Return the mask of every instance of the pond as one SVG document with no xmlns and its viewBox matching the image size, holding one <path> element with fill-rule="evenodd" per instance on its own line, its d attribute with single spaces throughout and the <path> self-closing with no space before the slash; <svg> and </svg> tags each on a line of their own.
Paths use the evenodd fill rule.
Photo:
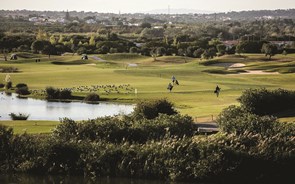
<svg viewBox="0 0 295 184">
<path fill-rule="evenodd" d="M 134 105 L 121 104 L 117 103 L 100 102 L 99 104 L 90 104 L 79 102 L 51 102 L 44 100 L 35 99 L 29 98 L 18 98 L 16 94 L 11 94 L 11 95 L 0 92 L 0 120 L 10 120 L 9 113 L 24 113 L 30 115 L 28 120 L 50 120 L 57 121 L 61 118 L 66 117 L 75 120 L 82 120 L 93 119 L 98 117 L 109 116 L 120 114 L 128 114 L 133 111 Z"/>
</svg>

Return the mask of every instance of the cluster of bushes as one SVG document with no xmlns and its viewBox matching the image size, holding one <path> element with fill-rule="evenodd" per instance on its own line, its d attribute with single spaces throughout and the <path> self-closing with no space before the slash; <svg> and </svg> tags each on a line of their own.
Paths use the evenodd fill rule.
<svg viewBox="0 0 295 184">
<path fill-rule="evenodd" d="M 135 111 L 133 115 L 121 117 L 107 117 L 81 122 L 77 122 L 64 118 L 51 135 L 40 137 L 41 136 L 13 135 L 12 130 L 6 127 L 0 126 L 0 171 L 13 171 L 35 173 L 66 174 L 78 174 L 95 178 L 104 176 L 175 180 L 180 181 L 237 183 L 242 181 L 248 183 L 292 183 L 295 161 L 295 123 L 282 124 L 272 117 L 260 117 L 240 107 L 232 106 L 222 112 L 217 121 L 222 131 L 217 134 L 209 136 L 194 136 L 193 120 L 188 116 L 161 114 L 149 119 L 141 115 L 141 119 L 135 114 L 142 111 Z M 142 102 L 137 108 L 143 106 Z M 147 103 L 146 106 L 154 106 Z"/>
<path fill-rule="evenodd" d="M 1 66 L 0 68 L 0 72 L 3 73 L 14 73 L 19 71 L 18 68 L 14 67 L 5 67 Z"/>
<path fill-rule="evenodd" d="M 98 102 L 100 98 L 101 97 L 97 94 L 95 93 L 91 93 L 87 95 L 84 99 L 85 102 L 89 103 Z"/>
<path fill-rule="evenodd" d="M 28 114 L 18 113 L 20 114 L 10 113 L 9 116 L 10 116 L 12 120 L 27 120 L 29 116 Z"/>
<path fill-rule="evenodd" d="M 28 84 L 20 83 L 16 85 L 16 87 L 15 92 L 20 95 L 29 95 L 30 93 L 29 89 L 27 85 Z"/>
<path fill-rule="evenodd" d="M 47 100 L 48 99 L 71 99 L 72 97 L 72 92 L 71 90 L 66 88 L 67 89 L 60 89 L 52 87 L 47 87 L 45 91 L 46 91 Z"/>
<path fill-rule="evenodd" d="M 100 118 L 93 120 L 85 121 L 82 123 L 78 123 L 72 120 L 67 119 L 63 119 L 61 123 L 53 133 L 53 136 L 57 137 L 57 139 L 62 139 L 68 141 L 73 139 L 78 140 L 105 141 L 114 143 L 118 143 L 123 141 L 134 142 L 138 142 L 143 143 L 149 140 L 158 140 L 163 138 L 167 135 L 180 137 L 185 136 L 191 136 L 194 134 L 193 121 L 191 117 L 187 116 L 175 115 L 171 116 L 162 114 L 154 119 L 148 119 L 136 120 L 129 116 L 119 117 L 112 117 Z"/>
<path fill-rule="evenodd" d="M 138 102 L 135 108 L 134 107 L 134 112 L 133 114 L 134 118 L 139 119 L 145 118 L 148 119 L 152 119 L 156 117 L 160 114 L 164 114 L 171 115 L 177 114 L 177 111 L 173 108 L 173 104 L 166 99 L 159 99 L 161 100 L 156 100 L 142 101 Z"/>
<path fill-rule="evenodd" d="M 282 112 L 286 110 L 294 109 L 295 107 L 295 91 L 280 89 L 272 90 L 268 90 L 264 88 L 260 89 L 253 89 L 245 90 L 242 95 L 238 100 L 241 104 L 243 108 L 247 109 L 248 111 L 258 115 L 272 115 L 276 113 Z"/>
</svg>

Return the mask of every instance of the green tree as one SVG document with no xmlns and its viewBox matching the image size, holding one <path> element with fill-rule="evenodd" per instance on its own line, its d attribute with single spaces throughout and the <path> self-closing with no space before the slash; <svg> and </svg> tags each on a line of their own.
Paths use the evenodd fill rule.
<svg viewBox="0 0 295 184">
<path fill-rule="evenodd" d="M 95 46 L 96 44 L 95 37 L 96 36 L 92 35 L 89 40 L 89 45 L 91 46 Z"/>
<path fill-rule="evenodd" d="M 226 50 L 226 46 L 223 44 L 218 44 L 216 47 L 218 52 L 220 55 L 224 55 Z"/>
<path fill-rule="evenodd" d="M 265 54 L 266 57 L 269 56 L 269 60 L 271 60 L 271 57 L 275 55 L 277 52 L 277 47 L 274 45 L 270 43 L 266 43 L 264 44 L 263 45 L 261 51 L 261 52 Z"/>
<path fill-rule="evenodd" d="M 64 39 L 63 35 L 60 35 L 59 38 L 58 43 L 64 44 L 62 43 L 64 43 Z"/>
<path fill-rule="evenodd" d="M 39 29 L 37 35 L 36 36 L 36 40 L 48 40 L 49 36 L 47 32 L 42 30 L 43 29 Z"/>
<path fill-rule="evenodd" d="M 65 20 L 70 20 L 70 15 L 67 9 L 67 12 L 65 14 Z"/>
<path fill-rule="evenodd" d="M 202 53 L 201 58 L 205 59 L 209 59 L 210 58 L 210 54 L 209 54 L 208 50 L 206 50 Z"/>
<path fill-rule="evenodd" d="M 208 43 L 209 46 L 214 46 L 215 47 L 220 44 L 222 43 L 218 40 L 220 39 L 215 38 L 213 39 L 211 39 Z"/>
<path fill-rule="evenodd" d="M 42 52 L 44 54 L 48 54 L 50 58 L 50 55 L 52 51 L 52 46 L 50 42 L 48 41 L 41 40 L 37 40 L 33 42 L 31 46 L 31 48 L 35 54 L 36 53 Z"/>
<path fill-rule="evenodd" d="M 52 45 L 56 45 L 57 43 L 56 39 L 54 35 L 52 35 L 49 40 Z"/>
<path fill-rule="evenodd" d="M 198 49 L 193 52 L 193 56 L 196 58 L 201 58 L 202 54 L 204 53 L 204 49 L 200 48 Z"/>
<path fill-rule="evenodd" d="M 162 56 L 166 54 L 166 49 L 163 47 L 158 47 L 156 50 L 156 55 L 158 56 Z"/>
<path fill-rule="evenodd" d="M 143 22 L 140 26 L 142 27 L 140 28 L 151 28 L 151 24 L 147 22 Z"/>
<path fill-rule="evenodd" d="M 131 53 L 137 53 L 138 51 L 139 50 L 135 47 L 131 47 L 129 51 Z"/>
</svg>

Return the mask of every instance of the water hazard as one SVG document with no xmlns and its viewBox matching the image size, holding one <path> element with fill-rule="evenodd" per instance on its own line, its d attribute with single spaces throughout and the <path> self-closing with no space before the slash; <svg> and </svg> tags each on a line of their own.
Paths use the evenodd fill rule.
<svg viewBox="0 0 295 184">
<path fill-rule="evenodd" d="M 45 100 L 41 100 L 29 98 L 18 98 L 16 94 L 9 95 L 2 92 L 0 94 L 0 120 L 9 120 L 11 119 L 9 115 L 11 113 L 24 113 L 30 115 L 28 120 L 52 120 L 56 121 L 62 118 L 66 117 L 75 120 L 82 120 L 93 119 L 98 117 L 109 116 L 120 114 L 128 114 L 132 112 L 134 107 L 133 105 L 122 104 L 116 103 L 100 102 L 99 104 L 90 104 L 79 102 L 50 102 Z"/>
</svg>

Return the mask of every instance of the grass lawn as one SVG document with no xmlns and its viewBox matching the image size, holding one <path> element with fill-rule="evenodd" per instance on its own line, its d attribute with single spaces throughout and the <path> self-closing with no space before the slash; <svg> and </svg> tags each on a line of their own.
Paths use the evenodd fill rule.
<svg viewBox="0 0 295 184">
<path fill-rule="evenodd" d="M 0 124 L 3 125 L 7 126 L 12 127 L 15 134 L 20 134 L 25 133 L 25 132 L 29 134 L 48 133 L 52 132 L 52 131 L 59 123 L 60 122 L 52 121 L 41 121 L 37 120 L 39 121 L 0 121 Z"/>
<path fill-rule="evenodd" d="M 140 99 L 144 99 L 167 98 L 174 103 L 178 111 L 201 119 L 210 119 L 212 115 L 215 117 L 220 113 L 223 108 L 233 104 L 238 104 L 237 99 L 244 89 L 265 87 L 270 89 L 281 88 L 295 90 L 295 55 L 289 55 L 285 56 L 279 55 L 274 56 L 272 61 L 265 60 L 265 57 L 261 54 L 249 54 L 241 56 L 224 56 L 208 61 L 202 61 L 196 59 L 173 56 L 158 57 L 156 62 L 153 58 L 131 54 L 109 54 L 107 55 L 89 55 L 89 60 L 83 61 L 80 56 L 53 56 L 49 61 L 48 57 L 40 55 L 35 55 L 25 58 L 20 58 L 16 61 L 0 61 L 0 66 L 10 66 L 17 67 L 20 72 L 16 73 L 10 73 L 11 78 L 14 85 L 18 83 L 27 83 L 30 89 L 44 89 L 48 86 L 59 87 L 59 88 L 98 85 L 113 85 L 129 84 L 139 92 L 136 96 L 133 92 L 126 94 L 120 94 L 114 93 L 106 94 L 100 91 L 99 93 L 102 98 L 107 98 L 116 101 L 127 101 L 133 103 Z M 236 74 L 232 75 L 214 74 L 203 71 L 210 69 L 226 70 L 221 66 L 210 66 L 217 63 L 244 63 L 247 70 L 277 71 L 285 74 L 269 75 L 244 75 Z M 173 74 L 181 84 L 174 87 L 170 94 L 166 88 Z M 213 92 L 217 83 L 221 88 L 221 92 L 218 99 Z M 0 73 L 0 78 L 2 82 L 5 77 L 6 73 Z M 131 63 L 137 63 L 136 67 L 125 67 Z M 36 63 L 34 57 L 41 57 L 41 62 Z M 83 92 L 78 95 L 86 95 L 88 92 Z M 34 129 L 38 132 L 38 126 Z"/>
</svg>

